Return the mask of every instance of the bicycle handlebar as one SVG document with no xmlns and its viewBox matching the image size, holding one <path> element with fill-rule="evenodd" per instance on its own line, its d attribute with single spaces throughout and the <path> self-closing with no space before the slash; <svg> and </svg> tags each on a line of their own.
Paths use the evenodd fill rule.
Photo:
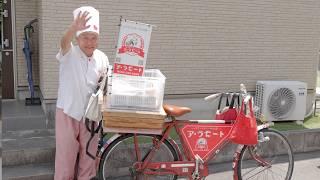
<svg viewBox="0 0 320 180">
<path fill-rule="evenodd" d="M 244 104 L 247 104 L 252 97 L 252 96 L 248 94 L 246 89 L 245 85 L 241 83 L 240 86 L 240 95 L 241 93 L 242 97 L 244 100 L 243 99 Z"/>
<path fill-rule="evenodd" d="M 206 101 L 211 101 L 212 99 L 212 101 L 220 96 L 222 93 L 215 93 L 217 94 L 213 94 L 208 96 L 203 99 Z"/>
<path fill-rule="evenodd" d="M 244 99 L 244 102 L 246 105 L 251 98 L 251 96 L 247 94 Z"/>
<path fill-rule="evenodd" d="M 244 84 L 240 84 L 240 93 L 228 93 L 230 92 L 222 93 L 216 93 L 208 96 L 203 99 L 206 101 L 212 101 L 216 99 L 222 95 L 222 94 L 226 94 L 227 95 L 229 94 L 234 95 L 232 94 L 242 95 L 242 98 L 244 98 L 244 103 L 247 104 L 248 102 L 252 97 L 253 96 L 250 96 L 247 92 L 246 88 Z"/>
</svg>

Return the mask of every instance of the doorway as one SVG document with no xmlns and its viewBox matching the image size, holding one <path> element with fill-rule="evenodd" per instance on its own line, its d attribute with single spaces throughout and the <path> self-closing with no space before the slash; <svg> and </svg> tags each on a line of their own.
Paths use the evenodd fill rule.
<svg viewBox="0 0 320 180">
<path fill-rule="evenodd" d="M 14 77 L 14 56 L 13 39 L 12 34 L 13 36 L 12 11 L 12 4 L 11 0 L 1 0 L 1 18 L 0 16 L 1 22 L 1 73 L 1 77 L 2 99 L 13 99 L 15 98 Z"/>
</svg>

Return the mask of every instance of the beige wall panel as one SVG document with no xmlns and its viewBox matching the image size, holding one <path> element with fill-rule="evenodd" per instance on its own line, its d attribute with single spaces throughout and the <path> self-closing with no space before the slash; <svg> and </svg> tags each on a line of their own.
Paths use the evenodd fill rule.
<svg viewBox="0 0 320 180">
<path fill-rule="evenodd" d="M 59 39 L 72 20 L 72 11 L 82 5 L 91 5 L 100 10 L 101 32 L 99 48 L 107 54 L 112 63 L 115 55 L 115 47 L 119 29 L 118 25 L 120 16 L 127 19 L 156 25 L 152 33 L 151 41 L 146 68 L 159 68 L 167 77 L 165 94 L 194 94 L 215 92 L 223 90 L 237 90 L 240 83 L 246 83 L 249 90 L 254 91 L 256 80 L 297 80 L 307 82 L 309 90 L 315 88 L 319 46 L 320 0 L 280 0 L 276 1 L 266 0 L 251 1 L 229 0 L 204 0 L 200 1 L 190 0 L 159 0 L 155 1 L 143 0 L 120 1 L 112 0 L 107 1 L 101 0 L 92 1 L 64 0 L 42 0 L 39 6 L 40 24 L 40 63 L 41 89 L 45 99 L 55 99 L 58 83 L 58 65 L 55 56 L 59 48 Z"/>
<path fill-rule="evenodd" d="M 23 51 L 24 27 L 26 25 L 32 20 L 38 17 L 37 6 L 37 0 L 15 0 L 16 22 L 16 31 L 17 57 L 17 73 L 16 71 L 17 79 L 17 86 L 19 87 L 24 86 L 28 86 L 27 75 L 27 67 L 25 57 Z M 34 85 L 39 85 L 39 53 L 38 38 L 39 30 L 38 23 L 33 24 L 34 28 L 34 32 L 30 38 L 32 51 L 33 75 Z"/>
</svg>

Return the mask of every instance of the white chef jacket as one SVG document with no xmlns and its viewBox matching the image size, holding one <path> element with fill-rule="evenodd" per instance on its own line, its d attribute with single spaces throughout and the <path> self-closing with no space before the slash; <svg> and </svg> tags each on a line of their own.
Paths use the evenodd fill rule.
<svg viewBox="0 0 320 180">
<path fill-rule="evenodd" d="M 75 46 L 71 44 L 70 50 L 64 55 L 62 55 L 62 51 L 60 50 L 56 57 L 60 63 L 59 74 L 59 87 L 58 92 L 57 107 L 63 109 L 63 112 L 69 116 L 77 120 L 81 121 L 84 115 L 87 104 L 91 94 L 96 89 L 98 80 L 100 76 L 100 74 L 109 64 L 107 56 L 101 51 L 97 49 L 94 52 L 92 57 L 87 57 L 82 51 L 79 46 Z"/>
</svg>

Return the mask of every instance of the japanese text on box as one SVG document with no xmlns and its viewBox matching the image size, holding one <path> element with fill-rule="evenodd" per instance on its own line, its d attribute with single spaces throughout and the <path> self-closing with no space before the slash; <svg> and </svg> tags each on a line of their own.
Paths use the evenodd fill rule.
<svg viewBox="0 0 320 180">
<path fill-rule="evenodd" d="M 114 65 L 114 73 L 129 75 L 136 76 L 142 76 L 144 72 L 147 56 L 150 40 L 152 30 L 152 26 L 150 25 L 122 19 L 120 29 L 118 42 L 117 47 L 116 57 Z"/>
</svg>

